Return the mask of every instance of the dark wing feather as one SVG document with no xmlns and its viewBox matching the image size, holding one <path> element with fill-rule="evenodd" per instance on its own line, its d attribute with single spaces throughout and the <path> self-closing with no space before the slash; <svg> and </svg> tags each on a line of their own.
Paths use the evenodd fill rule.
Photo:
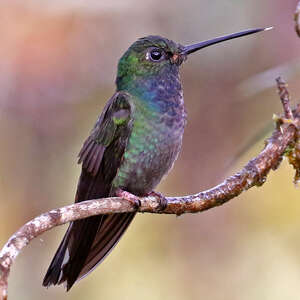
<svg viewBox="0 0 300 300">
<path fill-rule="evenodd" d="M 108 102 L 103 111 L 90 135 L 84 144 L 79 154 L 79 163 L 82 163 L 82 172 L 80 177 L 76 194 L 75 202 L 104 197 L 111 195 L 111 184 L 116 174 L 121 162 L 131 131 L 132 124 L 131 111 L 132 109 L 127 94 L 120 92 L 114 95 Z M 100 263 L 116 244 L 134 217 L 134 212 L 114 215 L 103 215 L 91 217 L 83 220 L 79 220 L 71 223 L 60 246 L 55 255 L 44 278 L 43 285 L 48 286 L 52 284 L 59 284 L 67 281 L 67 289 L 71 288 L 75 281 L 84 276 Z"/>
<path fill-rule="evenodd" d="M 102 262 L 105 257 L 111 252 L 133 219 L 136 213 L 127 213 L 125 214 L 117 214 L 106 216 L 104 216 L 100 232 L 96 236 L 87 258 L 84 266 L 81 271 L 79 275 L 79 279 L 85 276 L 95 268 L 98 264 Z"/>
</svg>

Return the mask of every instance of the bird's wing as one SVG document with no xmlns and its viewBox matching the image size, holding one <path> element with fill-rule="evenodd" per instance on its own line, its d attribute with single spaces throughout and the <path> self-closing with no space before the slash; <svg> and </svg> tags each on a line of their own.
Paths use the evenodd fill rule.
<svg viewBox="0 0 300 300">
<path fill-rule="evenodd" d="M 116 150 L 121 157 L 124 151 L 131 128 L 131 106 L 129 100 L 129 96 L 123 92 L 118 92 L 109 100 L 94 127 L 90 135 L 85 142 L 79 154 L 79 158 L 78 163 L 82 163 L 82 168 L 95 177 L 99 171 L 104 153 L 110 158 L 110 164 L 112 159 L 119 167 L 120 159 L 114 159 Z M 108 172 L 112 171 L 114 177 L 117 169 L 105 168 Z M 113 147 L 112 151 L 113 153 L 109 153 L 109 148 Z"/>
<path fill-rule="evenodd" d="M 79 154 L 79 163 L 82 163 L 82 172 L 78 184 L 75 202 L 79 202 L 87 200 L 109 196 L 112 182 L 121 163 L 131 131 L 132 125 L 132 107 L 130 103 L 129 96 L 123 92 L 117 92 L 108 102 L 96 123 L 90 135 L 85 142 Z M 110 251 L 119 240 L 134 217 L 134 213 L 127 213 L 123 214 L 94 216 L 86 219 L 76 221 L 71 223 L 60 246 L 55 255 L 44 278 L 43 285 L 48 286 L 52 284 L 59 284 L 67 281 L 67 289 L 70 289 L 74 282 L 82 277 L 92 270 Z"/>
</svg>

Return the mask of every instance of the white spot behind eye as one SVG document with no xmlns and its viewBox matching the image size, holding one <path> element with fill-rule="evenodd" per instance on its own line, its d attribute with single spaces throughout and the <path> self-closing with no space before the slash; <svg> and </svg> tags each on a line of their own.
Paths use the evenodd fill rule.
<svg viewBox="0 0 300 300">
<path fill-rule="evenodd" d="M 146 59 L 149 60 L 150 60 L 150 52 L 148 50 L 146 54 Z"/>
</svg>

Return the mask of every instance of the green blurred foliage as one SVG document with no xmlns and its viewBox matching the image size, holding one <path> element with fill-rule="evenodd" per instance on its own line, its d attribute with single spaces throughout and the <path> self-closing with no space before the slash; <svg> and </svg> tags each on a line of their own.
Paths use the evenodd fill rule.
<svg viewBox="0 0 300 300">
<path fill-rule="evenodd" d="M 274 30 L 205 49 L 189 58 L 183 67 L 182 75 L 188 119 L 182 153 L 168 177 L 157 189 L 167 195 L 191 194 L 216 184 L 242 166 L 263 147 L 262 140 L 229 171 L 227 167 L 242 146 L 281 110 L 275 86 L 276 71 L 259 81 L 259 92 L 255 94 L 255 85 L 251 84 L 247 93 L 247 80 L 281 65 L 292 64 L 299 55 L 299 40 L 294 32 L 292 16 L 296 1 L 218 1 L 198 0 L 164 2 L 155 0 L 137 1 L 56 0 L 48 1 L 31 0 L 25 1 L 5 0 L 0 3 L 0 134 L 1 138 L 0 181 L 0 243 L 4 243 L 14 231 L 32 217 L 50 209 L 72 203 L 80 170 L 75 156 L 106 101 L 113 94 L 117 61 L 130 44 L 139 37 L 150 34 L 159 34 L 185 44 L 252 27 L 275 26 Z M 300 226 L 299 190 L 292 184 L 293 170 L 284 162 L 278 171 L 272 173 L 265 185 L 248 191 L 236 199 L 223 206 L 198 215 L 171 216 L 139 215 L 114 251 L 94 272 L 80 282 L 67 294 L 59 287 L 47 289 L 41 287 L 42 278 L 64 232 L 66 227 L 57 228 L 37 239 L 24 250 L 13 266 L 9 282 L 10 299 L 208 299 L 212 300 L 299 299 L 300 262 L 298 233 Z M 300 88 L 296 77 L 289 76 L 290 92 L 299 100 Z"/>
</svg>

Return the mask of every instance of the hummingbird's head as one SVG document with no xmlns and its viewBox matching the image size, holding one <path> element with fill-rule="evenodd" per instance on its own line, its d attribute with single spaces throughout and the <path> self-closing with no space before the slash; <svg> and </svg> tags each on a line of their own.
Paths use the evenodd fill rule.
<svg viewBox="0 0 300 300">
<path fill-rule="evenodd" d="M 252 29 L 216 38 L 202 42 L 186 46 L 183 46 L 160 36 L 149 36 L 139 39 L 133 43 L 121 58 L 118 65 L 118 70 L 116 83 L 119 90 L 128 89 L 133 84 L 140 82 L 147 82 L 147 79 L 153 80 L 153 76 L 157 76 L 163 78 L 168 74 L 178 74 L 179 67 L 189 54 L 193 53 L 201 49 L 217 43 L 262 31 L 271 29 L 272 27 L 268 28 Z M 164 75 L 162 77 L 157 75 Z"/>
<path fill-rule="evenodd" d="M 146 36 L 148 37 L 141 38 L 132 44 L 119 61 L 117 77 L 117 86 L 120 88 L 125 85 L 125 86 L 132 81 L 139 80 L 143 80 L 151 76 L 157 75 L 165 71 L 177 71 L 179 66 L 185 59 L 186 55 L 183 55 L 183 46 L 165 38 L 158 36 Z"/>
</svg>

